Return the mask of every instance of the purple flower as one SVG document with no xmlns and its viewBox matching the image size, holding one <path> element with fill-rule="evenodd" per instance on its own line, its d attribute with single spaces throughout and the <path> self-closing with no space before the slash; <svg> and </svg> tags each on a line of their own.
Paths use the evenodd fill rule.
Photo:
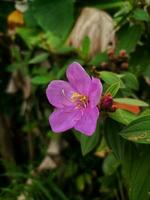
<svg viewBox="0 0 150 200">
<path fill-rule="evenodd" d="M 95 131 L 97 122 L 99 115 L 99 111 L 97 107 L 101 97 L 102 91 L 102 85 L 99 79 L 92 77 L 92 80 L 90 77 L 82 67 L 79 63 L 75 62 L 68 66 L 66 74 L 68 82 L 60 80 L 55 80 L 51 82 L 48 86 L 46 90 L 46 94 L 49 101 L 55 108 L 54 112 L 49 116 L 49 122 L 53 131 L 57 133 L 59 132 L 63 132 L 69 129 L 74 128 L 79 131 L 88 136 L 92 135 Z"/>
</svg>

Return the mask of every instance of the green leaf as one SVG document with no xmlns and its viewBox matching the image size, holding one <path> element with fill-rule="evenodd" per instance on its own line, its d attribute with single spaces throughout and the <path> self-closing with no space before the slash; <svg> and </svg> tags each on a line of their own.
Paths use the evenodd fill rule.
<svg viewBox="0 0 150 200">
<path fill-rule="evenodd" d="M 44 41 L 43 43 L 43 48 L 45 48 L 49 51 L 50 49 L 53 53 L 54 50 L 54 52 L 58 52 L 61 51 L 61 50 L 63 43 L 62 39 L 57 35 L 52 32 L 48 31 L 43 35 L 44 39 L 45 37 L 46 45 Z"/>
<path fill-rule="evenodd" d="M 114 18 L 116 22 L 120 22 L 120 19 L 121 21 L 123 17 L 129 14 L 129 13 L 132 9 L 132 5 L 128 2 L 127 1 L 125 2 L 121 2 L 125 4 L 118 10 L 119 11 L 115 13 Z"/>
<path fill-rule="evenodd" d="M 48 73 L 48 69 L 46 67 L 40 66 L 42 67 L 34 66 L 34 68 L 32 70 L 32 74 L 35 75 L 46 75 Z"/>
<path fill-rule="evenodd" d="M 88 36 L 85 36 L 82 42 L 82 46 L 81 53 L 84 58 L 87 58 L 89 52 L 90 44 L 90 40 Z"/>
<path fill-rule="evenodd" d="M 39 63 L 46 60 L 48 58 L 49 54 L 50 53 L 42 53 L 38 55 L 37 55 L 29 61 L 29 64 L 34 64 Z"/>
<path fill-rule="evenodd" d="M 28 10 L 27 8 L 27 10 L 24 14 L 24 18 L 26 26 L 29 28 L 33 29 L 37 27 L 37 22 L 34 17 L 32 11 L 31 13 L 30 6 Z"/>
<path fill-rule="evenodd" d="M 85 135 L 80 133 L 76 131 L 74 131 L 75 133 L 75 135 L 80 142 L 82 153 L 83 157 L 84 156 L 94 149 L 98 144 L 100 139 L 100 134 L 101 136 L 99 128 L 99 124 L 98 122 L 97 128 L 95 132 L 92 136 L 85 136 Z"/>
<path fill-rule="evenodd" d="M 150 175 L 149 177 L 150 171 L 150 165 L 149 158 L 150 150 L 149 145 L 144 145 L 140 144 L 140 145 L 136 144 L 136 145 L 132 142 L 125 140 L 124 139 L 120 137 L 119 133 L 122 129 L 121 125 L 115 122 L 110 119 L 107 119 L 105 123 L 105 133 L 106 139 L 110 147 L 115 155 L 117 159 L 121 161 L 124 171 L 124 175 L 127 182 L 129 193 L 129 200 L 135 200 L 139 199 L 144 200 L 148 200 L 149 198 L 148 191 L 149 193 L 150 185 Z"/>
<path fill-rule="evenodd" d="M 67 198 L 63 191 L 59 188 L 57 184 L 56 184 L 52 181 L 48 179 L 49 180 L 47 184 L 49 185 L 50 190 L 51 190 L 54 197 L 54 199 L 67 200 L 69 200 L 68 197 Z"/>
<path fill-rule="evenodd" d="M 7 70 L 8 72 L 12 72 L 17 70 L 20 69 L 21 65 L 20 67 L 21 63 L 19 62 L 15 63 L 15 62 L 7 66 Z"/>
<path fill-rule="evenodd" d="M 19 35 L 27 46 L 31 49 L 33 46 L 38 45 L 41 41 L 41 39 L 39 33 L 36 29 L 24 27 L 17 28 L 17 34 L 19 34 Z"/>
<path fill-rule="evenodd" d="M 33 186 L 31 187 L 34 187 L 34 191 L 40 191 L 42 195 L 46 197 L 47 200 L 54 200 L 52 196 L 51 197 L 51 193 L 49 193 L 49 192 L 44 186 L 41 182 L 35 179 L 32 181 L 33 183 L 32 182 Z"/>
<path fill-rule="evenodd" d="M 51 75 L 38 75 L 40 76 L 36 76 L 31 79 L 32 84 L 39 85 L 44 85 L 50 82 L 52 79 Z"/>
<path fill-rule="evenodd" d="M 142 21 L 150 21 L 150 17 L 147 11 L 143 9 L 138 8 L 134 10 L 133 15 L 134 19 Z"/>
<path fill-rule="evenodd" d="M 108 152 L 109 151 L 108 146 L 104 137 L 104 135 L 101 140 L 99 145 L 96 150 L 95 155 L 102 157 L 106 155 Z"/>
<path fill-rule="evenodd" d="M 115 110 L 117 111 L 111 113 L 111 112 L 108 113 L 109 117 L 116 121 L 125 125 L 127 125 L 131 122 L 137 118 L 137 116 L 125 110 L 119 109 Z"/>
<path fill-rule="evenodd" d="M 100 134 L 99 132 L 95 132 L 91 137 L 86 137 L 88 136 L 81 135 L 80 140 L 81 144 L 81 148 L 83 156 L 84 156 L 94 149 L 97 145 L 99 141 L 99 134 Z"/>
<path fill-rule="evenodd" d="M 122 159 L 122 155 L 124 151 L 124 145 L 125 141 L 119 134 L 119 133 L 122 129 L 122 125 L 109 118 L 108 117 L 105 121 L 104 128 L 105 133 L 104 135 L 107 143 L 110 149 L 112 149 L 113 152 L 115 156 L 118 160 L 121 160 Z"/>
<path fill-rule="evenodd" d="M 124 82 L 126 87 L 134 90 L 138 90 L 139 88 L 139 84 L 137 79 L 135 75 L 129 72 L 127 72 L 127 74 L 126 72 L 122 78 L 123 82 Z"/>
<path fill-rule="evenodd" d="M 122 81 L 118 76 L 116 73 L 106 71 L 102 71 L 101 73 L 100 71 L 100 78 L 106 83 L 110 85 L 111 85 L 117 82 L 117 83 L 120 82 L 120 87 L 123 88 L 124 88 L 124 85 Z"/>
<path fill-rule="evenodd" d="M 97 66 L 98 65 L 103 62 L 107 62 L 108 60 L 108 56 L 106 52 L 98 54 L 96 56 L 92 58 L 92 60 L 88 63 L 91 65 Z"/>
<path fill-rule="evenodd" d="M 132 164 L 130 182 L 129 199 L 131 200 L 135 200 L 139 199 L 143 200 L 147 200 L 149 199 L 149 195 L 150 183 L 150 175 L 149 177 L 150 171 L 150 164 L 149 159 L 150 149 L 148 146 L 146 149 L 145 145 L 141 145 L 141 149 L 143 149 L 139 152 L 135 152 L 134 158 L 134 162 L 132 159 Z M 142 155 L 137 156 L 137 153 Z"/>
<path fill-rule="evenodd" d="M 150 144 L 150 115 L 146 115 L 148 116 L 140 117 L 129 124 L 126 128 L 121 131 L 120 135 L 126 139 L 129 140 L 139 143 L 141 143 Z"/>
<path fill-rule="evenodd" d="M 119 81 L 115 83 L 114 83 L 111 85 L 110 86 L 106 91 L 105 94 L 111 94 L 113 98 L 115 96 L 120 88 L 120 81 Z"/>
<path fill-rule="evenodd" d="M 142 116 L 149 115 L 150 113 L 150 108 L 145 109 L 142 113 L 141 111 L 140 116 Z"/>
<path fill-rule="evenodd" d="M 150 59 L 149 52 L 147 50 L 149 47 L 149 45 L 142 45 L 144 46 L 139 46 L 137 47 L 135 52 L 133 53 L 132 54 L 129 60 L 129 66 L 131 66 L 130 69 L 132 73 L 138 76 L 144 75 L 145 76 L 149 76 L 150 78 Z"/>
<path fill-rule="evenodd" d="M 130 25 L 125 25 L 118 33 L 118 42 L 116 50 L 117 55 L 119 52 L 119 51 L 123 49 L 127 51 L 127 53 L 128 53 L 132 52 L 135 48 L 141 37 L 143 30 L 141 25 L 136 25 L 128 26 Z"/>
<path fill-rule="evenodd" d="M 125 98 L 115 98 L 114 101 L 120 103 L 124 103 L 125 104 L 138 106 L 145 107 L 150 106 L 145 102 L 137 99 Z"/>
<path fill-rule="evenodd" d="M 59 72 L 57 69 L 57 72 L 56 79 L 61 79 L 64 75 L 68 66 L 69 65 L 64 65 L 60 70 L 59 68 Z"/>
<path fill-rule="evenodd" d="M 108 155 L 105 159 L 102 166 L 103 170 L 105 174 L 105 175 L 109 175 L 109 176 L 113 174 L 117 169 L 120 164 L 120 163 L 116 158 L 113 153 L 112 153 Z"/>
<path fill-rule="evenodd" d="M 125 7 L 128 3 L 129 5 L 129 2 L 126 2 L 118 0 L 111 0 L 109 3 L 104 0 L 99 1 L 99 0 L 95 1 L 92 1 L 86 2 L 86 7 L 87 5 L 90 6 L 95 7 L 97 8 L 106 10 L 107 9 L 112 9 Z"/>
<path fill-rule="evenodd" d="M 37 21 L 38 24 L 46 31 L 51 31 L 57 35 L 64 38 L 68 32 L 72 25 L 73 21 L 73 1 L 71 0 L 55 0 L 55 2 L 50 0 L 37 0 L 31 2 L 31 11 L 33 13 L 34 17 Z"/>
<path fill-rule="evenodd" d="M 148 194 L 150 185 L 149 182 L 150 184 L 149 173 L 150 175 L 149 160 L 148 162 L 149 158 L 147 154 L 146 157 L 142 159 L 137 161 L 135 167 L 135 169 L 136 173 L 134 174 L 133 175 L 131 180 L 132 188 L 129 193 L 129 196 L 130 200 L 138 200 L 136 199 L 148 200 L 149 198 Z M 147 153 L 146 151 L 145 153 Z"/>
<path fill-rule="evenodd" d="M 77 187 L 79 191 L 83 191 L 85 187 L 85 179 L 83 175 L 81 175 L 77 177 L 76 182 Z"/>
</svg>

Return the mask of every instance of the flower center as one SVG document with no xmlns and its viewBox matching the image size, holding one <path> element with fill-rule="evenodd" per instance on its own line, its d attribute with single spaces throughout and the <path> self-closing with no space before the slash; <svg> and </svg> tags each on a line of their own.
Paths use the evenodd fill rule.
<svg viewBox="0 0 150 200">
<path fill-rule="evenodd" d="M 74 104 L 75 102 L 76 108 L 86 108 L 88 103 L 88 97 L 82 94 L 75 92 L 74 91 L 71 97 L 71 100 Z"/>
</svg>

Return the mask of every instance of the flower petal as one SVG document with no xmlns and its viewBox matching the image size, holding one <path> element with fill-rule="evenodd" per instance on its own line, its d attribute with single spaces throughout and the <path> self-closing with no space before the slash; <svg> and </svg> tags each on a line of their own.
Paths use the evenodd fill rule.
<svg viewBox="0 0 150 200">
<path fill-rule="evenodd" d="M 79 63 L 75 62 L 70 65 L 69 66 L 66 73 L 68 79 L 73 88 L 80 93 L 87 95 L 89 91 L 91 82 L 91 78 L 90 77 L 86 72 L 84 69 Z"/>
<path fill-rule="evenodd" d="M 97 107 L 92 108 L 88 107 L 89 108 L 86 108 L 83 115 L 79 121 L 78 121 L 74 127 L 77 130 L 88 136 L 90 136 L 94 133 L 96 129 L 96 125 L 99 115 L 99 111 Z"/>
<path fill-rule="evenodd" d="M 74 91 L 69 83 L 65 81 L 59 80 L 55 80 L 51 82 L 48 86 L 46 90 L 46 94 L 49 101 L 52 105 L 58 108 L 63 108 L 64 106 L 68 106 L 72 105 L 72 102 L 70 100 L 71 96 Z"/>
<path fill-rule="evenodd" d="M 101 82 L 98 78 L 93 78 L 92 76 L 92 82 L 89 93 L 90 106 L 92 107 L 96 107 L 94 106 L 98 105 L 99 102 L 102 94 L 102 90 L 103 88 Z"/>
<path fill-rule="evenodd" d="M 49 118 L 49 122 L 53 131 L 57 133 L 62 132 L 63 132 L 74 127 L 74 126 L 81 117 L 81 112 L 78 110 L 72 107 L 67 107 L 65 108 L 59 109 L 55 109 L 55 111 L 51 114 Z"/>
</svg>

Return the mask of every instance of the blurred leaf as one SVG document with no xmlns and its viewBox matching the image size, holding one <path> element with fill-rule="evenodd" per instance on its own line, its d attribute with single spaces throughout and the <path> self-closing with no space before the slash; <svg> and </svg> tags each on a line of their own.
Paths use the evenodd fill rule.
<svg viewBox="0 0 150 200">
<path fill-rule="evenodd" d="M 86 174 L 88 173 L 84 174 L 84 176 L 86 183 L 88 183 L 90 186 L 92 183 L 92 175 L 90 174 Z"/>
<path fill-rule="evenodd" d="M 129 4 L 129 2 L 126 2 L 118 0 L 111 0 L 109 3 L 104 0 L 98 1 L 100 0 L 96 0 L 92 1 L 86 2 L 86 5 L 94 7 L 101 9 L 105 9 L 103 10 L 107 9 L 111 9 L 120 8 L 126 5 L 127 4 Z"/>
<path fill-rule="evenodd" d="M 120 82 L 120 87 L 123 88 L 124 88 L 124 85 L 122 81 L 118 76 L 116 73 L 105 71 L 101 71 L 100 74 L 100 78 L 106 83 L 110 85 L 112 85 L 112 84 Z"/>
<path fill-rule="evenodd" d="M 102 137 L 100 144 L 96 150 L 95 155 L 99 157 L 103 157 L 102 158 L 106 156 L 109 151 L 109 150 L 108 146 L 104 137 Z"/>
<path fill-rule="evenodd" d="M 132 10 L 132 5 L 128 2 L 127 1 L 123 3 L 125 4 L 120 8 L 118 12 L 115 13 L 114 17 L 117 22 L 121 21 L 118 19 L 120 18 L 121 19 L 126 15 Z"/>
<path fill-rule="evenodd" d="M 50 190 L 53 191 L 55 198 L 53 199 L 65 200 L 69 200 L 62 190 L 57 186 L 58 185 L 51 181 L 47 182 L 49 183 Z"/>
<path fill-rule="evenodd" d="M 48 74 L 48 69 L 46 67 L 42 66 L 34 66 L 34 68 L 32 70 L 32 74 L 35 75 L 46 75 L 47 72 Z"/>
<path fill-rule="evenodd" d="M 32 46 L 37 45 L 38 45 L 41 40 L 39 34 L 39 32 L 37 30 L 29 28 L 23 27 L 19 28 L 17 28 L 17 33 L 22 39 L 29 48 L 32 48 Z"/>
<path fill-rule="evenodd" d="M 101 64 L 102 62 L 107 61 L 108 61 L 108 56 L 106 52 L 98 54 L 93 58 L 92 59 L 89 63 L 90 65 L 94 65 L 97 66 Z"/>
<path fill-rule="evenodd" d="M 134 105 L 138 106 L 145 107 L 149 106 L 147 103 L 141 100 L 128 98 L 115 98 L 114 101 L 120 103 L 129 104 L 130 105 Z"/>
<path fill-rule="evenodd" d="M 120 164 L 120 163 L 115 157 L 113 153 L 110 153 L 105 159 L 103 163 L 103 166 L 102 167 L 105 174 L 110 176 L 111 175 L 115 172 Z"/>
<path fill-rule="evenodd" d="M 65 178 L 69 178 L 70 176 L 70 178 L 76 174 L 77 172 L 77 168 L 78 170 L 77 164 L 73 163 L 75 162 L 70 161 L 66 167 L 65 174 Z"/>
<path fill-rule="evenodd" d="M 54 51 L 58 52 L 61 51 L 62 40 L 59 36 L 55 34 L 51 31 L 46 31 L 46 33 L 44 35 L 44 40 L 42 44 L 42 47 L 48 51 L 52 51 L 56 52 Z"/>
<path fill-rule="evenodd" d="M 7 66 L 7 70 L 10 72 L 13 72 L 19 69 L 20 69 L 21 65 L 21 63 L 19 62 L 16 62 L 12 63 L 12 64 Z"/>
<path fill-rule="evenodd" d="M 119 81 L 115 83 L 114 83 L 111 85 L 110 86 L 106 91 L 105 94 L 111 94 L 113 98 L 115 96 L 120 88 L 120 81 Z"/>
<path fill-rule="evenodd" d="M 132 52 L 135 48 L 141 37 L 143 30 L 141 25 L 136 25 L 128 26 L 130 25 L 126 25 L 122 27 L 118 33 L 118 42 L 116 50 L 116 53 L 119 53 L 120 49 L 121 51 L 122 49 L 127 51 L 127 53 L 128 53 Z M 132 41 L 131 39 L 132 37 Z"/>
<path fill-rule="evenodd" d="M 150 17 L 147 11 L 143 9 L 138 8 L 134 10 L 133 15 L 134 19 L 142 21 L 150 21 Z"/>
<path fill-rule="evenodd" d="M 94 149 L 97 145 L 99 141 L 99 133 L 98 131 L 96 132 L 91 136 L 89 137 L 85 136 L 82 134 L 80 138 L 81 148 L 83 156 L 84 156 Z"/>
<path fill-rule="evenodd" d="M 44 85 L 50 82 L 52 79 L 51 75 L 38 75 L 40 76 L 36 76 L 31 79 L 32 84 L 39 85 Z"/>
<path fill-rule="evenodd" d="M 107 118 L 105 122 L 105 128 L 104 126 L 105 133 L 104 135 L 107 143 L 110 149 L 112 149 L 112 151 L 117 159 L 120 160 L 121 160 L 123 155 L 122 155 L 124 151 L 124 141 L 125 141 L 119 134 L 119 133 L 122 129 L 122 125 L 116 122 L 109 118 Z"/>
<path fill-rule="evenodd" d="M 90 46 L 90 40 L 88 36 L 85 36 L 82 42 L 81 51 L 81 55 L 84 57 L 82 58 L 87 58 L 89 52 Z"/>
<path fill-rule="evenodd" d="M 61 69 L 59 69 L 58 73 L 57 71 L 56 79 L 61 79 L 64 75 L 66 72 L 66 68 L 67 70 L 68 65 L 64 65 Z"/>
<path fill-rule="evenodd" d="M 30 9 L 26 9 L 28 10 L 24 13 L 24 17 L 25 23 L 27 27 L 32 29 L 36 28 L 37 24 L 37 23 L 36 19 L 35 19 L 33 14 Z"/>
<path fill-rule="evenodd" d="M 149 45 L 139 46 L 137 47 L 135 52 L 134 53 L 133 52 L 129 61 L 130 71 L 134 74 L 136 75 L 141 76 L 141 74 L 145 76 L 149 76 L 150 78 L 150 59 L 149 52 L 146 50 L 149 49 Z"/>
<path fill-rule="evenodd" d="M 5 1 L 0 1 L 0 7 L 1 11 L 2 11 L 4 12 L 0 12 L 0 22 L 1 26 L 0 27 L 0 31 L 4 31 L 5 32 L 7 28 L 7 24 L 8 26 L 7 21 L 8 20 L 6 20 L 8 15 L 12 12 L 13 9 L 14 11 L 14 2 L 7 2 L 7 6 Z"/>
<path fill-rule="evenodd" d="M 138 200 L 136 199 L 148 200 L 149 198 L 150 180 L 150 175 L 149 177 L 150 171 L 150 164 L 149 159 L 150 149 L 148 148 L 144 148 L 144 145 L 140 156 L 137 156 L 137 154 L 134 155 L 134 161 L 132 165 L 132 173 L 130 178 L 130 182 L 129 199 L 132 200 Z"/>
<path fill-rule="evenodd" d="M 29 61 L 29 64 L 34 64 L 39 63 L 46 60 L 48 58 L 49 54 L 49 53 L 44 52 L 46 53 L 41 53 L 38 55 L 37 55 Z"/>
<path fill-rule="evenodd" d="M 137 118 L 137 116 L 133 114 L 132 113 L 121 109 L 117 109 L 116 111 L 111 113 L 111 112 L 108 113 L 110 118 L 112 118 L 112 119 L 125 125 L 127 125 L 131 122 Z"/>
<path fill-rule="evenodd" d="M 150 142 L 150 115 L 146 115 L 148 116 L 140 117 L 129 124 L 126 128 L 121 131 L 120 135 L 126 139 L 139 143 L 144 143 L 149 144 Z"/>
<path fill-rule="evenodd" d="M 75 133 L 75 135 L 80 142 L 82 153 L 83 157 L 84 156 L 94 149 L 98 144 L 100 140 L 100 134 L 99 127 L 99 123 L 97 123 L 97 128 L 95 132 L 92 136 L 86 136 L 83 134 L 76 132 L 78 131 L 74 131 Z"/>
<path fill-rule="evenodd" d="M 138 90 L 139 89 L 139 85 L 138 81 L 136 77 L 133 73 L 127 72 L 127 74 L 126 72 L 122 78 L 123 82 L 125 83 L 126 87 L 134 90 Z"/>
<path fill-rule="evenodd" d="M 47 199 L 48 200 L 54 200 L 54 199 L 51 194 L 44 186 L 39 180 L 36 180 L 32 179 L 32 185 L 33 183 L 32 187 L 30 187 L 29 186 L 29 190 L 32 188 L 32 191 L 30 191 L 31 193 L 35 191 L 40 191 L 43 197 L 44 195 Z"/>
<path fill-rule="evenodd" d="M 85 176 L 81 175 L 77 177 L 76 182 L 77 187 L 79 191 L 83 191 L 85 187 L 85 182 L 84 177 Z"/>
<path fill-rule="evenodd" d="M 150 64 L 149 64 L 144 68 L 143 72 L 143 76 L 146 77 L 150 77 Z"/>
<path fill-rule="evenodd" d="M 33 13 L 34 17 L 37 21 L 37 22 L 44 30 L 53 32 L 54 33 L 59 36 L 64 38 L 68 32 L 72 25 L 73 21 L 73 1 L 71 0 L 56 0 L 55 2 L 47 0 L 42 0 L 44 1 L 38 0 L 31 2 L 31 12 Z"/>
<path fill-rule="evenodd" d="M 32 130 L 36 127 L 37 127 L 37 123 L 35 122 L 29 122 L 31 123 L 24 124 L 24 126 L 22 128 L 23 131 L 30 134 Z"/>
<path fill-rule="evenodd" d="M 143 117 L 141 116 L 149 115 L 150 113 L 150 108 L 145 109 L 143 112 L 141 112 L 140 116 Z"/>
<path fill-rule="evenodd" d="M 126 179 L 128 183 L 129 195 L 129 200 L 135 200 L 139 199 L 144 200 L 148 200 L 149 198 L 148 191 L 149 193 L 150 183 L 150 178 L 149 174 L 150 172 L 150 168 L 149 159 L 150 149 L 148 145 L 142 145 L 138 146 L 133 143 L 126 140 L 125 140 L 119 136 L 119 132 L 122 130 L 122 126 L 121 126 L 117 123 L 109 119 L 109 120 L 106 121 L 105 128 L 106 133 L 105 131 L 107 141 L 112 150 L 116 157 L 116 158 L 120 160 L 123 166 L 124 170 L 124 174 Z"/>
<path fill-rule="evenodd" d="M 75 51 L 74 47 L 70 47 L 65 45 L 66 44 L 62 44 L 62 46 L 60 46 L 60 45 L 55 48 L 55 52 L 61 54 L 65 54 L 70 53 Z M 60 42 L 60 44 L 61 44 L 61 43 Z"/>
</svg>

